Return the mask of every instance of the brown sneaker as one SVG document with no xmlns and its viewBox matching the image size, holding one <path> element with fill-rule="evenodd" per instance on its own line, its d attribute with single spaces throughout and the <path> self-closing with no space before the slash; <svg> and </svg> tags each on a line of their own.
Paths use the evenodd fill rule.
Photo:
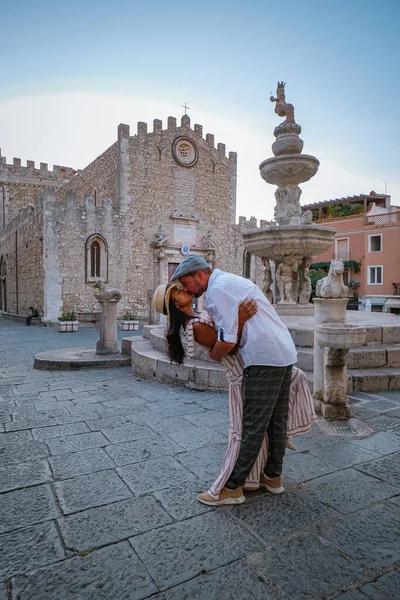
<svg viewBox="0 0 400 600">
<path fill-rule="evenodd" d="M 243 487 L 239 486 L 237 489 L 233 490 L 224 487 L 221 491 L 217 501 L 207 492 L 199 494 L 197 498 L 199 502 L 200 502 L 206 505 L 213 506 L 230 505 L 241 504 L 245 502 L 245 497 L 243 494 Z"/>
<path fill-rule="evenodd" d="M 281 478 L 280 476 L 273 478 L 268 478 L 265 474 L 261 474 L 260 479 L 260 486 L 266 489 L 273 494 L 281 494 L 284 492 L 284 488 L 281 484 Z"/>
</svg>

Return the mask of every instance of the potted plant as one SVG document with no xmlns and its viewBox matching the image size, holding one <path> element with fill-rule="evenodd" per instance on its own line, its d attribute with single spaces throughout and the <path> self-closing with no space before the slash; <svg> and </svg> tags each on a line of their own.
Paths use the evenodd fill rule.
<svg viewBox="0 0 400 600">
<path fill-rule="evenodd" d="M 73 332 L 78 331 L 78 326 L 79 324 L 77 320 L 77 316 L 75 311 L 63 311 L 58 320 L 58 328 L 59 332 Z"/>
<path fill-rule="evenodd" d="M 120 324 L 121 330 L 127 331 L 138 330 L 139 328 L 139 320 L 138 320 L 136 315 L 130 311 L 125 311 L 121 317 L 121 318 Z"/>
</svg>

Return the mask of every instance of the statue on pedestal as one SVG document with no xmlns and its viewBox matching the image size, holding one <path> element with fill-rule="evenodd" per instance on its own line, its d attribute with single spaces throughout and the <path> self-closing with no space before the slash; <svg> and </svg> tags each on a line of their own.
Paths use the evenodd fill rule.
<svg viewBox="0 0 400 600">
<path fill-rule="evenodd" d="M 312 289 L 309 266 L 310 268 L 310 261 L 305 256 L 302 261 L 302 277 L 299 298 L 299 304 L 307 304 L 310 302 L 310 298 Z"/>
<path fill-rule="evenodd" d="M 270 288 L 273 282 L 269 260 L 262 256 L 261 261 L 264 267 L 263 272 L 263 280 L 262 291 L 267 298 L 270 303 L 273 304 L 274 300 L 273 292 Z"/>
<path fill-rule="evenodd" d="M 297 275 L 298 266 L 296 258 L 290 255 L 284 256 L 284 260 L 278 267 L 276 274 L 277 285 L 280 293 L 280 299 L 279 304 L 296 304 L 297 298 L 293 298 L 292 292 L 295 275 Z"/>
<path fill-rule="evenodd" d="M 285 82 L 278 82 L 276 91 L 277 97 L 275 98 L 272 94 L 270 97 L 270 102 L 276 102 L 275 111 L 278 116 L 282 117 L 286 116 L 285 122 L 291 123 L 295 123 L 294 112 L 294 107 L 292 104 L 286 103 L 285 96 Z"/>
</svg>

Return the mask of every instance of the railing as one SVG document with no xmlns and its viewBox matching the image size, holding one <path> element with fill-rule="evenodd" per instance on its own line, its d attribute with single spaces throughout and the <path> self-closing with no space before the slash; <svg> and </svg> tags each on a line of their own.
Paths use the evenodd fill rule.
<svg viewBox="0 0 400 600">
<path fill-rule="evenodd" d="M 367 225 L 375 224 L 376 225 L 382 225 L 392 223 L 400 223 L 400 211 L 395 212 L 380 214 L 372 215 L 364 217 L 364 224 Z"/>
</svg>

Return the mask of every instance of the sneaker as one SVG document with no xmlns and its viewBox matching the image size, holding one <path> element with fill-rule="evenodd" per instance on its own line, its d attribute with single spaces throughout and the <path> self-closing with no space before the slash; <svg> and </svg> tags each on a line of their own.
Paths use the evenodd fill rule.
<svg viewBox="0 0 400 600">
<path fill-rule="evenodd" d="M 286 448 L 290 449 L 294 451 L 298 450 L 291 440 L 291 438 L 289 437 L 287 437 L 286 442 Z"/>
<path fill-rule="evenodd" d="M 260 486 L 266 489 L 273 494 L 281 494 L 284 492 L 284 488 L 281 484 L 281 478 L 280 476 L 273 478 L 269 478 L 263 473 L 260 478 Z"/>
<path fill-rule="evenodd" d="M 245 502 L 245 497 L 243 494 L 243 487 L 239 486 L 236 490 L 231 490 L 225 487 L 221 490 L 220 494 L 217 500 L 216 500 L 207 492 L 199 494 L 197 498 L 200 503 L 211 506 L 232 505 L 241 504 Z"/>
</svg>

